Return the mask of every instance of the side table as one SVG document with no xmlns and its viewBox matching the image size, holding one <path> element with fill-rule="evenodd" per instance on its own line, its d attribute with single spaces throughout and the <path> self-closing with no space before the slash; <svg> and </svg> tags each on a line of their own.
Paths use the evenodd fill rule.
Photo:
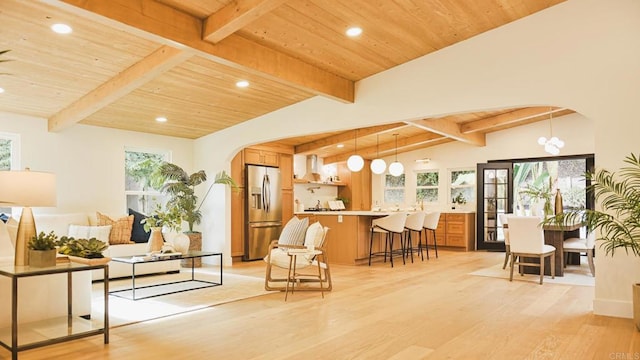
<svg viewBox="0 0 640 360">
<path fill-rule="evenodd" d="M 109 330 L 108 291 L 109 285 L 108 264 L 89 265 L 70 262 L 72 263 L 61 264 L 51 267 L 39 268 L 27 266 L 8 266 L 0 267 L 0 276 L 5 276 L 11 278 L 11 329 L 0 329 L 0 345 L 11 351 L 13 360 L 18 360 L 18 352 L 26 350 L 95 335 L 104 334 L 104 344 L 109 344 Z M 22 278 L 56 274 L 67 273 L 67 315 L 23 324 L 18 323 L 18 280 Z M 96 269 L 104 269 L 104 318 L 102 324 L 97 324 L 95 321 L 78 316 L 74 317 L 72 313 L 72 274 L 81 271 L 90 271 Z M 31 341 L 25 340 L 19 341 L 23 338 L 31 339 Z"/>
<path fill-rule="evenodd" d="M 289 257 L 289 264 L 287 280 L 285 290 L 285 302 L 288 298 L 289 286 L 291 282 L 291 291 L 293 294 L 296 281 L 302 278 L 318 278 L 320 287 L 319 291 L 321 292 L 322 298 L 324 298 L 324 291 L 322 285 L 322 281 L 321 268 L 320 261 L 316 261 L 318 271 L 317 275 L 313 274 L 300 274 L 296 272 L 297 258 L 299 256 L 321 256 L 324 254 L 323 251 L 318 250 L 314 250 L 304 249 L 294 248 L 296 249 L 288 249 L 287 254 Z"/>
</svg>

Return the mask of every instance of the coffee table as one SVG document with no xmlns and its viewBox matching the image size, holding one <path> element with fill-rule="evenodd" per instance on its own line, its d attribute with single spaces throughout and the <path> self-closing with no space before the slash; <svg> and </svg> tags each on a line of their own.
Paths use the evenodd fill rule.
<svg viewBox="0 0 640 360">
<path fill-rule="evenodd" d="M 129 264 L 132 266 L 132 288 L 110 291 L 108 294 L 131 300 L 137 300 L 199 289 L 218 286 L 222 285 L 223 274 L 222 265 L 222 253 L 207 252 L 199 251 L 191 251 L 179 255 L 154 257 L 143 255 L 137 256 L 113 257 L 111 261 Z M 204 257 L 216 257 L 216 255 L 219 259 L 220 268 L 219 273 L 219 282 L 199 279 L 195 279 L 195 261 L 191 261 L 191 275 L 190 279 L 166 282 L 150 285 L 140 286 L 136 286 L 136 265 L 162 261 L 203 258 Z M 169 285 L 184 283 L 189 283 L 191 282 L 198 283 L 203 285 L 197 287 L 175 290 L 169 290 L 165 292 L 157 293 L 145 296 L 136 296 L 136 290 L 155 287 L 169 287 Z M 125 292 L 131 292 L 131 296 L 124 295 Z"/>
</svg>

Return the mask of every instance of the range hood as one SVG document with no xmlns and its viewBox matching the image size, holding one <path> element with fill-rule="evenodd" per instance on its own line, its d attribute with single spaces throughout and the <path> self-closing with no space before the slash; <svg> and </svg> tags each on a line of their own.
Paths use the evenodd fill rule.
<svg viewBox="0 0 640 360">
<path fill-rule="evenodd" d="M 320 171 L 319 170 L 318 159 L 317 155 L 313 154 L 306 157 L 306 172 L 303 178 L 304 179 L 311 182 L 319 182 L 321 179 Z"/>
</svg>

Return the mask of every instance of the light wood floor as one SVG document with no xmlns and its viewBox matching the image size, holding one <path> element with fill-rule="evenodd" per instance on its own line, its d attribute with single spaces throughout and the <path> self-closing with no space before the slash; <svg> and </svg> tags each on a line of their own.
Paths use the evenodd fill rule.
<svg viewBox="0 0 640 360">
<path fill-rule="evenodd" d="M 504 255 L 499 253 L 473 252 L 469 253 L 441 251 L 440 258 L 390 268 L 388 263 L 353 267 L 333 265 L 334 290 L 323 298 L 316 292 L 294 293 L 286 303 L 282 292 L 227 304 L 184 315 L 112 329 L 110 345 L 103 345 L 99 336 L 22 352 L 19 359 L 361 359 L 640 359 L 640 332 L 636 331 L 631 320 L 592 315 L 593 287 L 530 283 L 467 275 L 473 271 L 501 262 Z M 236 264 L 225 271 L 263 277 L 264 262 Z M 2 348 L 0 358 L 9 358 L 9 353 Z"/>
</svg>

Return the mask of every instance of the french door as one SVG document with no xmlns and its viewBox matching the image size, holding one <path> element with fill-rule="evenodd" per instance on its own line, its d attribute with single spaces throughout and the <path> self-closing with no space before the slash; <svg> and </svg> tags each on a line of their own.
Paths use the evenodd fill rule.
<svg viewBox="0 0 640 360">
<path fill-rule="evenodd" d="M 511 162 L 491 162 L 493 163 L 477 164 L 477 233 L 477 250 L 487 250 L 504 251 L 505 247 L 502 229 L 502 225 L 499 221 L 499 214 L 512 213 L 513 195 L 513 167 Z"/>
</svg>

